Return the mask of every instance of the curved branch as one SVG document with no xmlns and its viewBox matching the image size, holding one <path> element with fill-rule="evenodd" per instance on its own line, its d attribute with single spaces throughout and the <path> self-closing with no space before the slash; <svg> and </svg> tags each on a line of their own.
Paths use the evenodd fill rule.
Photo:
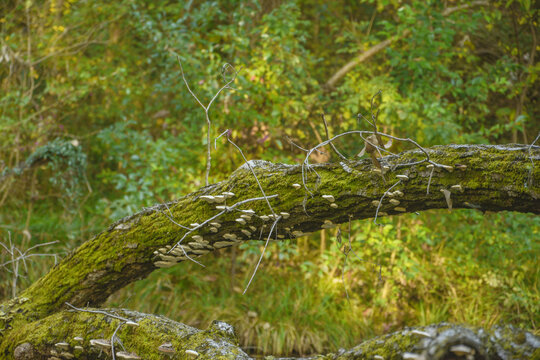
<svg viewBox="0 0 540 360">
<path fill-rule="evenodd" d="M 216 250 L 250 240 L 267 239 L 273 221 L 280 216 L 279 227 L 273 230 L 278 239 L 290 239 L 325 228 L 335 227 L 352 219 L 374 218 L 378 207 L 378 217 L 434 209 L 443 209 L 448 206 L 442 189 L 450 191 L 454 208 L 478 209 L 482 211 L 498 211 L 509 210 L 539 214 L 540 184 L 540 147 L 524 145 L 492 146 L 483 145 L 450 145 L 410 151 L 380 158 L 381 163 L 390 169 L 384 174 L 391 183 L 402 180 L 391 196 L 380 175 L 375 172 L 369 159 L 348 163 L 310 165 L 319 174 L 318 185 L 310 198 L 298 183 L 302 183 L 302 165 L 276 164 L 263 161 L 252 161 L 236 170 L 227 180 L 201 189 L 172 203 L 153 206 L 120 220 L 75 250 L 39 280 L 22 293 L 20 297 L 0 306 L 5 315 L 4 324 L 12 325 L 41 319 L 63 309 L 65 301 L 77 306 L 99 306 L 114 292 L 132 282 L 145 277 L 159 267 L 172 266 L 187 259 L 183 252 L 195 258 Z M 272 204 L 275 214 L 269 214 L 266 202 L 259 195 L 259 188 L 249 168 L 256 173 L 264 190 L 279 197 L 267 198 Z M 425 160 L 426 151 L 432 161 L 444 163 L 445 167 L 431 167 Z M 171 249 L 193 227 L 197 227 L 177 249 Z M 223 193 L 234 197 L 234 201 L 242 206 L 228 206 Z M 219 196 L 224 205 L 216 205 L 209 200 Z M 426 194 L 429 176 L 434 193 Z M 395 169 L 395 164 L 413 164 L 405 169 Z M 217 214 L 222 214 L 208 223 L 204 222 Z M 7 325 L 0 329 L 0 334 L 10 329 Z M 388 193 L 380 206 L 379 202 L 384 193 Z M 309 185 L 317 179 L 306 179 Z M 304 205 L 310 211 L 308 216 L 304 210 Z M 170 209 L 170 215 L 165 215 L 166 208 Z M 260 197 L 259 201 L 245 201 Z"/>
<path fill-rule="evenodd" d="M 356 57 L 347 63 L 342 67 L 325 83 L 325 87 L 330 88 L 335 87 L 336 83 L 342 78 L 353 68 L 359 64 L 367 60 L 378 53 L 383 50 L 395 41 L 407 36 L 410 34 L 410 30 L 406 30 L 400 35 L 396 35 L 389 38 L 373 46 Z"/>
<path fill-rule="evenodd" d="M 251 358 L 238 347 L 238 342 L 232 326 L 220 321 L 215 321 L 205 330 L 200 330 L 166 318 L 162 316 L 153 315 L 122 309 L 100 309 L 98 313 L 90 309 L 86 311 L 78 311 L 64 310 L 43 319 L 19 327 L 10 333 L 8 337 L 3 339 L 0 349 L 0 358 L 31 359 L 95 359 L 112 359 L 112 343 L 110 339 L 114 336 L 116 340 L 115 353 L 117 360 L 122 358 L 120 352 L 133 354 L 133 358 L 149 360 L 160 360 L 174 356 L 176 358 L 187 358 L 187 353 L 200 354 L 199 359 L 231 359 L 246 360 Z M 131 318 L 132 324 L 118 328 L 122 321 L 117 318 Z M 106 315 L 105 311 L 114 314 L 116 318 Z"/>
</svg>

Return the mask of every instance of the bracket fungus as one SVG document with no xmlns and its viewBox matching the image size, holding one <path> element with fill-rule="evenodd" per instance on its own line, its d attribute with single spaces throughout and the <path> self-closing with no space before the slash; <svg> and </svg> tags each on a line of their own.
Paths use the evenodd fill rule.
<svg viewBox="0 0 540 360">
<path fill-rule="evenodd" d="M 235 244 L 237 242 L 235 241 L 218 241 L 214 243 L 213 242 L 213 246 L 217 249 L 218 249 L 231 246 Z"/>
<path fill-rule="evenodd" d="M 214 197 L 214 201 L 217 203 L 222 203 L 226 200 L 226 196 L 222 195 L 218 195 Z"/>
<path fill-rule="evenodd" d="M 456 355 L 461 357 L 470 356 L 474 356 L 475 352 L 476 351 L 472 348 L 466 345 L 462 344 L 456 344 L 458 345 L 453 345 L 450 349 L 450 351 Z"/>
<path fill-rule="evenodd" d="M 335 199 L 333 195 L 322 195 L 322 199 L 323 198 L 327 200 L 332 203 L 335 202 Z"/>
<path fill-rule="evenodd" d="M 210 195 L 203 195 L 199 197 L 201 199 L 205 201 L 210 204 L 215 202 L 214 196 Z"/>
<path fill-rule="evenodd" d="M 159 254 L 159 258 L 160 257 L 162 261 L 169 262 L 176 262 L 176 257 L 174 256 L 162 254 Z"/>
<path fill-rule="evenodd" d="M 162 344 L 158 347 L 158 350 L 159 352 L 169 356 L 170 357 L 172 357 L 176 352 L 171 342 L 167 342 Z"/>
<path fill-rule="evenodd" d="M 245 229 L 241 229 L 241 232 L 248 237 L 252 236 L 251 235 L 251 232 Z"/>
<path fill-rule="evenodd" d="M 403 360 L 425 360 L 424 356 L 420 354 L 411 353 L 407 352 L 406 352 L 402 354 L 402 356 Z"/>
<path fill-rule="evenodd" d="M 196 351 L 192 350 L 185 350 L 185 354 L 189 356 L 187 357 L 194 359 L 198 357 L 199 355 L 200 354 Z"/>
<path fill-rule="evenodd" d="M 109 351 L 111 348 L 111 342 L 107 339 L 91 339 L 90 341 L 90 345 L 95 347 L 101 350 Z"/>
<path fill-rule="evenodd" d="M 60 342 L 55 344 L 55 347 L 61 350 L 69 350 L 69 346 L 70 347 L 68 343 L 66 342 Z"/>
<path fill-rule="evenodd" d="M 177 263 L 162 261 L 157 261 L 153 263 L 156 267 L 163 268 L 168 268 L 173 266 Z"/>
<path fill-rule="evenodd" d="M 429 333 L 424 331 L 416 330 L 416 329 L 409 332 L 412 334 L 417 335 L 423 338 L 432 338 L 432 335 Z"/>
<path fill-rule="evenodd" d="M 116 357 L 120 359 L 124 359 L 128 360 L 135 359 L 142 359 L 137 354 L 129 352 L 123 351 L 119 351 L 117 352 L 116 353 Z"/>
<path fill-rule="evenodd" d="M 227 233 L 223 235 L 223 239 L 224 238 L 228 240 L 233 240 L 233 241 L 237 240 L 237 236 L 235 234 Z"/>
<path fill-rule="evenodd" d="M 463 189 L 461 185 L 459 184 L 455 184 L 457 185 L 452 185 L 451 188 L 452 190 L 456 190 L 460 192 L 463 192 Z"/>
<path fill-rule="evenodd" d="M 322 229 L 330 229 L 335 227 L 338 225 L 334 224 L 331 220 L 324 220 L 324 222 L 321 226 Z"/>
<path fill-rule="evenodd" d="M 443 192 L 449 210 L 452 210 L 452 206 L 451 193 L 449 190 L 442 188 L 441 187 L 440 191 Z"/>
</svg>

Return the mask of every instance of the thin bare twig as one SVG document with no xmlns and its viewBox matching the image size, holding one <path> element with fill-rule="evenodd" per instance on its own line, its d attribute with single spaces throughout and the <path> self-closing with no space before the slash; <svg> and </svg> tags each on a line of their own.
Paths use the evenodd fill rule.
<svg viewBox="0 0 540 360">
<path fill-rule="evenodd" d="M 270 210 L 274 216 L 275 218 L 276 214 L 269 202 L 267 197 L 261 184 L 250 163 L 245 156 L 243 152 L 240 147 L 237 146 L 230 138 L 230 130 L 228 129 L 221 134 L 220 134 L 218 138 L 226 134 L 226 138 L 229 143 L 230 143 L 238 150 L 246 164 L 250 170 L 255 179 L 262 194 L 263 195 Z"/>
<path fill-rule="evenodd" d="M 348 159 L 340 153 L 332 142 L 330 142 L 330 145 L 333 151 L 343 160 L 347 162 L 348 162 Z M 330 139 L 328 128 L 328 126 L 325 118 L 325 114 L 321 114 L 321 115 L 325 129 L 325 131 L 327 139 Z"/>
<path fill-rule="evenodd" d="M 105 315 L 109 317 L 117 319 L 125 322 L 137 324 L 138 323 L 128 318 L 125 318 L 121 316 L 113 314 L 110 313 L 102 310 L 93 310 L 80 308 L 73 305 L 67 302 L 65 302 L 66 305 L 76 311 L 92 313 Z"/>
<path fill-rule="evenodd" d="M 266 241 L 262 252 L 260 256 L 254 271 L 246 287 L 243 292 L 243 294 L 245 294 L 249 287 L 258 269 L 263 258 L 272 234 L 274 229 L 278 222 L 282 217 L 280 214 L 275 220 L 270 230 Z M 277 231 L 276 229 L 276 233 L 277 235 Z"/>
<path fill-rule="evenodd" d="M 350 131 L 344 132 L 337 135 L 328 140 L 322 142 L 309 150 L 306 154 L 306 156 L 302 164 L 302 179 L 305 190 L 311 195 L 313 194 L 306 185 L 307 180 L 306 169 L 313 171 L 309 162 L 309 158 L 312 153 L 319 148 L 329 144 L 331 142 L 338 138 L 354 134 L 358 134 L 361 136 L 374 134 L 374 131 L 352 130 Z M 424 159 L 413 162 L 393 165 L 391 170 L 394 170 L 401 167 L 417 165 L 426 162 L 442 168 L 449 169 L 448 165 L 440 164 L 431 160 L 429 153 L 420 145 L 415 141 L 409 138 L 401 138 L 379 132 L 380 135 L 394 140 L 408 142 L 414 145 L 425 155 Z M 382 151 L 387 151 L 386 149 L 376 146 L 376 147 Z"/>
<path fill-rule="evenodd" d="M 191 89 L 185 76 L 180 58 L 180 56 L 171 50 L 177 57 L 180 68 L 182 78 L 189 92 L 203 109 L 205 113 L 205 116 L 207 124 L 207 160 L 205 178 L 205 185 L 208 186 L 209 184 L 209 175 L 211 167 L 211 121 L 209 115 L 209 111 L 211 106 L 215 100 L 224 89 L 230 89 L 234 90 L 230 85 L 235 81 L 238 74 L 240 70 L 237 71 L 233 66 L 227 63 L 223 65 L 222 70 L 222 76 L 224 80 L 226 80 L 224 74 L 227 69 L 232 69 L 233 75 L 215 94 L 209 102 L 207 106 L 203 105 L 203 104 Z"/>
<path fill-rule="evenodd" d="M 531 162 L 531 169 L 529 170 L 528 179 L 528 184 L 530 188 L 532 185 L 532 176 L 534 169 L 534 162 L 531 155 L 531 150 L 535 143 L 539 140 L 540 136 L 540 131 L 537 136 L 533 142 L 529 145 L 528 150 L 529 158 Z"/>
<path fill-rule="evenodd" d="M 398 180 L 397 182 L 388 189 L 385 192 L 380 199 L 377 207 L 375 216 L 374 221 L 375 224 L 377 225 L 381 225 L 383 224 L 378 224 L 377 221 L 378 214 L 384 198 L 393 188 L 399 184 L 401 184 L 401 180 Z"/>
<path fill-rule="evenodd" d="M 428 181 L 427 189 L 426 194 L 427 195 L 429 195 L 430 183 L 431 185 L 432 176 L 434 172 L 435 167 L 434 166 L 431 170 L 430 175 Z"/>
<path fill-rule="evenodd" d="M 26 260 L 27 258 L 39 256 L 50 256 L 54 257 L 56 265 L 57 259 L 57 254 L 49 254 L 41 253 L 29 254 L 29 252 L 37 248 L 57 243 L 60 241 L 54 241 L 35 245 L 23 251 L 14 246 L 11 239 L 11 232 L 8 231 L 9 247 L 1 241 L 0 245 L 7 251 L 11 258 L 11 260 L 7 261 L 0 265 L 0 267 L 6 267 L 7 271 L 13 274 L 12 287 L 12 297 L 15 297 L 17 293 L 17 283 L 19 277 L 24 277 L 19 272 L 20 265 L 19 267 L 20 262 L 22 262 L 26 272 L 28 271 Z M 12 270 L 7 269 L 7 265 L 11 264 Z"/>
</svg>

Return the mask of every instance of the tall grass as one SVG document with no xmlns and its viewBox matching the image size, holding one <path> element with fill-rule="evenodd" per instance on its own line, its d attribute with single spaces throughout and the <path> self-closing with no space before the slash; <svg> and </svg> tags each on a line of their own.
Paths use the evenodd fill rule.
<svg viewBox="0 0 540 360">
<path fill-rule="evenodd" d="M 449 321 L 489 327 L 501 322 L 511 323 L 538 333 L 540 293 L 538 287 L 539 271 L 535 265 L 540 248 L 538 239 L 539 220 L 531 216 L 511 214 L 494 214 L 485 216 L 459 211 L 451 215 L 451 221 L 443 221 L 450 215 L 434 212 L 388 220 L 385 226 L 380 228 L 367 221 L 360 222 L 353 227 L 353 246 L 358 257 L 349 255 L 347 266 L 343 267 L 344 257 L 332 233 L 327 235 L 328 247 L 321 250 L 319 234 L 307 239 L 307 248 L 302 240 L 300 248 L 296 242 L 273 243 L 261 268 L 246 295 L 241 294 L 262 246 L 256 242 L 242 246 L 234 264 L 234 276 L 230 250 L 208 257 L 206 269 L 190 263 L 155 272 L 147 279 L 128 286 L 110 299 L 110 306 L 125 306 L 143 311 L 162 314 L 179 321 L 205 328 L 214 318 L 226 321 L 236 326 L 243 348 L 254 354 L 301 355 L 335 350 L 340 347 L 351 346 L 367 338 L 403 327 Z M 505 231 L 515 220 L 525 224 L 519 233 Z M 381 264 L 381 279 L 378 273 L 377 262 Z"/>
<path fill-rule="evenodd" d="M 408 215 L 381 220 L 384 226 L 376 226 L 369 220 L 353 222 L 351 237 L 354 252 L 349 253 L 346 264 L 343 249 L 347 242 L 346 226 L 342 226 L 343 242 L 337 244 L 335 231 L 328 231 L 294 241 L 272 242 L 261 266 L 246 295 L 241 295 L 260 253 L 262 243 L 253 242 L 203 258 L 206 269 L 187 261 L 173 268 L 155 271 L 148 278 L 128 286 L 111 297 L 107 305 L 160 314 L 203 329 L 217 318 L 235 325 L 242 346 L 252 354 L 300 355 L 331 351 L 356 344 L 364 339 L 404 327 L 449 321 L 489 327 L 500 322 L 513 324 L 539 334 L 540 272 L 537 259 L 540 252 L 540 218 L 530 215 L 509 213 L 485 214 L 469 211 L 431 211 L 419 215 Z M 40 251 L 63 256 L 102 229 L 113 220 L 83 204 L 77 209 L 67 211 L 61 205 L 48 202 L 34 205 L 30 215 L 28 207 L 16 206 L 14 202 L 0 211 L 0 236 L 4 242 L 11 231 L 13 242 L 21 251 L 37 244 L 57 240 L 61 241 Z M 52 258 L 34 258 L 18 282 L 18 290 L 23 289 L 47 272 L 54 262 Z M 0 294 L 3 300 L 11 296 L 12 275 L 4 267 L 0 272 Z M 5 251 L 0 254 L 2 264 L 10 259 Z"/>
</svg>

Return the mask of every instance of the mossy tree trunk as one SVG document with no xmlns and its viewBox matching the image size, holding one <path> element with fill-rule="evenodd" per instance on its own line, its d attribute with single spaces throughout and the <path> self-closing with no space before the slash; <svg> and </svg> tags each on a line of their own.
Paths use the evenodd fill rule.
<svg viewBox="0 0 540 360">
<path fill-rule="evenodd" d="M 297 165 L 275 164 L 263 161 L 252 161 L 236 170 L 227 180 L 203 188 L 172 203 L 153 206 L 120 220 L 76 249 L 18 297 L 2 304 L 0 318 L 0 355 L 9 358 L 16 353 L 18 358 L 68 358 L 72 353 L 78 358 L 97 355 L 97 347 L 90 351 L 89 339 L 110 338 L 115 330 L 128 350 L 146 359 L 162 358 L 156 347 L 168 341 L 175 349 L 177 358 L 186 358 L 185 350 L 196 349 L 200 359 L 248 358 L 236 345 L 234 336 L 225 324 L 217 323 L 203 332 L 160 317 L 121 310 L 108 312 L 137 323 L 117 326 L 127 321 L 106 315 L 72 310 L 65 305 L 99 307 L 111 294 L 131 282 L 145 277 L 159 267 L 170 266 L 243 241 L 265 239 L 272 230 L 272 238 L 289 239 L 354 220 L 373 218 L 380 202 L 379 216 L 388 216 L 431 209 L 449 208 L 469 208 L 484 211 L 512 211 L 540 213 L 540 148 L 521 145 L 496 146 L 476 145 L 448 145 L 427 149 L 431 159 L 445 167 L 431 167 L 426 162 L 414 165 L 407 165 L 425 159 L 424 153 L 417 150 L 383 158 L 381 162 L 390 168 L 383 175 L 375 170 L 370 160 L 314 165 L 308 168 Z M 383 358 L 400 358 L 403 351 L 412 351 L 418 342 L 411 340 L 408 345 Z M 359 352 L 346 355 L 327 355 L 331 358 L 364 358 Z M 262 196 L 253 169 L 268 199 L 253 200 Z M 79 345 L 73 337 L 84 337 Z M 67 346 L 55 345 L 67 341 Z"/>
</svg>

